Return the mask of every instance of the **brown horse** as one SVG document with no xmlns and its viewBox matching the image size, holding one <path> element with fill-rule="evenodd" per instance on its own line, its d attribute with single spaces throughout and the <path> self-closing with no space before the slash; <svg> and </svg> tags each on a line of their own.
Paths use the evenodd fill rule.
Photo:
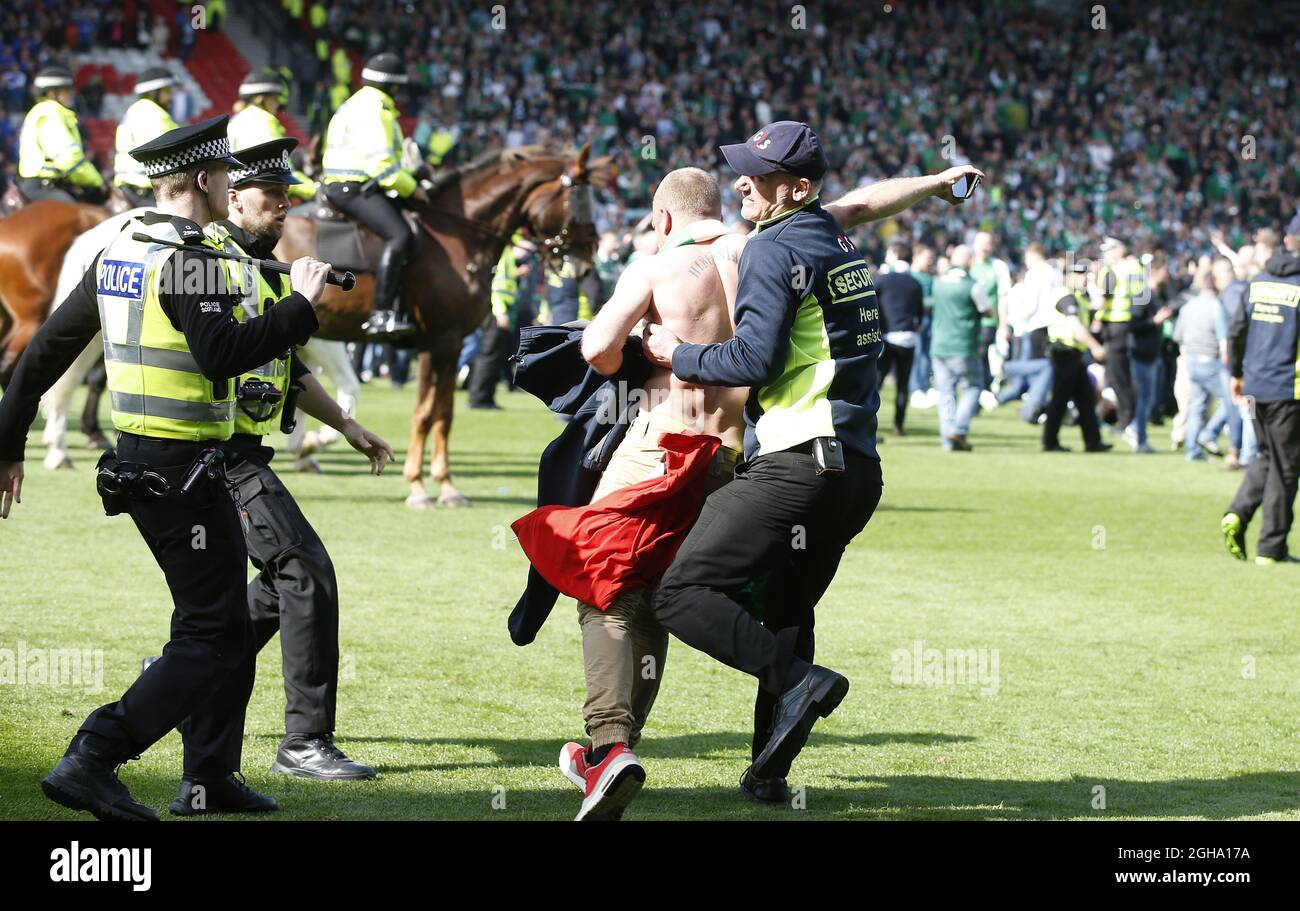
<svg viewBox="0 0 1300 911">
<path fill-rule="evenodd" d="M 490 310 L 490 289 L 494 267 L 514 232 L 526 227 L 548 257 L 570 256 L 581 273 L 591 263 L 596 238 L 592 217 L 592 186 L 606 184 L 614 174 L 609 159 L 588 162 L 588 146 L 573 157 L 530 146 L 489 154 L 437 178 L 428 204 L 407 201 L 419 226 L 418 245 L 406 268 L 401 297 L 418 328 L 419 372 L 418 391 L 404 473 L 411 490 L 406 505 L 420 510 L 436 505 L 423 484 L 424 452 L 430 429 L 434 436 L 430 474 L 441 488 L 436 506 L 465 506 L 468 502 L 451 482 L 448 450 L 458 354 L 464 337 L 482 324 Z M 361 326 L 370 313 L 374 277 L 363 274 L 350 294 L 328 287 L 317 311 L 322 325 L 317 335 L 328 340 L 361 340 Z M 290 216 L 276 251 L 279 259 L 289 262 L 315 249 L 315 223 L 308 219 Z"/>
<path fill-rule="evenodd" d="M 109 211 L 101 206 L 53 201 L 41 201 L 29 205 L 0 220 L 0 387 L 7 384 L 21 354 L 50 311 L 63 258 L 76 237 L 109 217 Z"/>
</svg>

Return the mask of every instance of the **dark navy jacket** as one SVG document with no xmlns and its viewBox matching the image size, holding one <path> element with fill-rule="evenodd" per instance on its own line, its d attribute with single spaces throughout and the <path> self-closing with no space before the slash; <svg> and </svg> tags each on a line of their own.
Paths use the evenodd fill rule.
<svg viewBox="0 0 1300 911">
<path fill-rule="evenodd" d="M 612 377 L 604 377 L 589 366 L 581 356 L 582 322 L 558 326 L 531 326 L 522 328 L 519 351 L 510 359 L 516 363 L 515 385 L 539 398 L 555 413 L 572 416 L 562 433 L 546 447 L 539 462 L 537 505 L 587 505 L 615 448 L 621 441 L 634 414 L 637 397 L 627 393 L 643 387 L 652 369 L 644 354 L 640 338 L 629 337 L 624 347 L 622 368 Z M 527 587 L 507 621 L 512 641 L 521 646 L 532 642 L 558 599 L 558 592 L 530 566 Z"/>
<path fill-rule="evenodd" d="M 1286 401 L 1300 398 L 1300 367 L 1298 349 L 1300 341 L 1300 255 L 1278 250 L 1265 265 L 1265 271 L 1250 281 L 1245 307 L 1235 317 L 1229 333 L 1233 375 L 1244 378 L 1244 394 L 1260 401 Z"/>
</svg>

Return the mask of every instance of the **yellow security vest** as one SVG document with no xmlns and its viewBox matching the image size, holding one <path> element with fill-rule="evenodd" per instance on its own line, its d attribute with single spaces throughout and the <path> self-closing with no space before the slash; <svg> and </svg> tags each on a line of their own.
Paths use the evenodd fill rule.
<svg viewBox="0 0 1300 911">
<path fill-rule="evenodd" d="M 262 316 L 270 306 L 291 293 L 289 275 L 279 275 L 276 288 L 267 282 L 261 271 L 248 262 L 227 261 L 225 263 L 232 291 L 240 296 L 240 301 L 234 312 L 238 321 L 242 322 Z M 280 399 L 267 419 L 258 421 L 236 403 L 234 419 L 234 433 L 263 436 L 277 429 L 289 381 L 291 349 L 283 355 L 240 376 L 236 385 L 242 385 L 247 380 L 269 382 L 282 392 Z M 214 223 L 204 231 L 227 252 L 242 256 L 248 255 L 236 242 L 228 231 Z"/>
<path fill-rule="evenodd" d="M 144 167 L 129 154 L 130 150 L 154 139 L 178 126 L 167 110 L 149 98 L 140 98 L 128 108 L 116 132 L 116 148 L 113 183 L 143 190 L 151 190 L 151 184 Z"/>
<path fill-rule="evenodd" d="M 394 190 L 402 197 L 410 196 L 417 186 L 413 174 L 402 168 L 400 160 L 403 137 L 395 103 L 388 94 L 372 86 L 363 86 L 348 99 L 333 116 L 327 130 L 322 164 L 325 183 L 376 181 L 381 188 Z"/>
<path fill-rule="evenodd" d="M 1130 258 L 1121 261 L 1113 267 L 1107 266 L 1100 271 L 1098 280 L 1103 292 L 1103 303 L 1096 317 L 1103 322 L 1126 323 L 1131 321 L 1132 306 L 1135 299 L 1141 297 L 1145 290 L 1145 280 L 1142 267 L 1136 260 Z M 1105 292 L 1113 279 L 1112 293 Z"/>
<path fill-rule="evenodd" d="M 1078 318 L 1086 326 L 1090 323 L 1089 303 L 1084 292 L 1075 292 L 1067 287 L 1058 288 L 1051 306 L 1050 321 L 1047 328 L 1048 337 L 1050 342 L 1080 351 L 1086 350 L 1086 345 L 1075 338 L 1070 318 L 1058 308 L 1060 303 L 1073 296 L 1078 307 Z"/>
<path fill-rule="evenodd" d="M 510 313 L 515 307 L 518 286 L 517 275 L 517 265 L 511 244 L 507 244 L 495 268 L 491 288 L 491 307 L 494 317 Z"/>
<path fill-rule="evenodd" d="M 97 169 L 86 157 L 75 113 L 52 98 L 40 101 L 31 108 L 23 122 L 19 144 L 18 176 L 22 178 L 66 181 L 74 185 L 100 187 L 104 182 Z"/>
<path fill-rule="evenodd" d="M 231 151 L 235 152 L 284 137 L 287 132 L 283 124 L 276 115 L 251 102 L 229 119 L 227 130 Z M 300 183 L 285 188 L 291 197 L 306 200 L 314 198 L 317 190 L 317 184 L 299 170 L 292 171 Z"/>
<path fill-rule="evenodd" d="M 104 251 L 97 267 L 97 300 L 102 329 L 113 424 L 118 430 L 150 437 L 193 441 L 229 439 L 234 429 L 234 384 L 227 380 L 216 385 L 201 373 L 183 334 L 172 323 L 160 304 L 159 293 L 163 267 L 178 250 L 133 240 L 131 234 L 138 230 L 170 242 L 182 241 L 170 223 L 144 225 L 132 218 Z M 217 248 L 209 239 L 204 244 Z"/>
</svg>

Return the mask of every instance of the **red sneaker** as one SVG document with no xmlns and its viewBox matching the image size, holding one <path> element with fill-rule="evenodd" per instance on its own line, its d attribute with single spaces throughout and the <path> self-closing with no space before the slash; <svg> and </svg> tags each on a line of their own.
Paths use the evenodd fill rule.
<svg viewBox="0 0 1300 911">
<path fill-rule="evenodd" d="M 560 770 L 568 780 L 581 790 L 586 790 L 586 774 L 589 768 L 587 760 L 587 748 L 575 742 L 568 742 L 563 745 L 560 752 L 558 762 Z"/>
<path fill-rule="evenodd" d="M 600 763 L 587 769 L 585 780 L 585 797 L 575 821 L 617 821 L 642 787 L 645 780 L 645 772 L 637 757 L 626 745 L 619 743 L 614 746 Z"/>
</svg>

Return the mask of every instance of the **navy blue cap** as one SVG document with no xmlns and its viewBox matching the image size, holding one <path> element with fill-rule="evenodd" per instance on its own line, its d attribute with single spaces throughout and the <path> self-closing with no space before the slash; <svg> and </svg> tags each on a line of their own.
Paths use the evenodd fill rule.
<svg viewBox="0 0 1300 911">
<path fill-rule="evenodd" d="M 228 115 L 222 115 L 200 123 L 181 127 L 165 132 L 153 140 L 130 150 L 129 154 L 144 166 L 148 177 L 153 178 L 180 171 L 193 165 L 210 162 L 219 162 L 237 166 L 242 163 L 239 158 L 232 156 L 227 135 Z"/>
<path fill-rule="evenodd" d="M 1300 237 L 1300 210 L 1296 214 L 1288 224 L 1285 231 L 1286 235 L 1291 236 Z"/>
<path fill-rule="evenodd" d="M 236 188 L 253 183 L 268 183 L 286 185 L 300 184 L 292 169 L 290 153 L 298 144 L 298 139 L 291 137 L 284 137 L 261 144 L 247 147 L 236 153 L 241 160 L 241 164 L 230 168 L 229 175 L 230 185 Z"/>
<path fill-rule="evenodd" d="M 782 171 L 813 180 L 820 179 L 828 169 L 829 163 L 818 137 L 804 122 L 780 121 L 765 126 L 743 143 L 722 146 L 721 150 L 729 166 L 740 175 L 753 176 Z"/>
</svg>

